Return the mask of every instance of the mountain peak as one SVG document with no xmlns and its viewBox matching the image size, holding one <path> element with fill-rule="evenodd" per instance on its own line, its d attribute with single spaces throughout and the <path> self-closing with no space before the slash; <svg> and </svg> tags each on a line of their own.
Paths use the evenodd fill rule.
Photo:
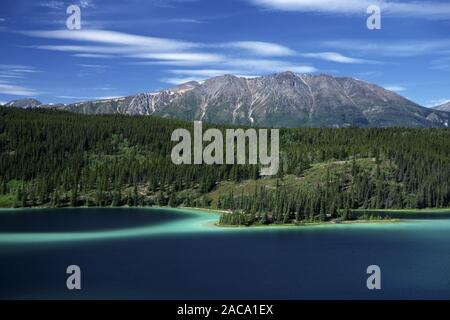
<svg viewBox="0 0 450 320">
<path fill-rule="evenodd" d="M 25 109 L 38 107 L 38 106 L 42 105 L 42 102 L 38 100 L 30 98 L 26 98 L 28 99 L 23 99 L 13 100 L 6 103 L 5 106 L 10 107 L 23 108 Z"/>
<path fill-rule="evenodd" d="M 450 101 L 449 101 L 445 103 L 444 104 L 433 107 L 432 109 L 443 111 L 450 112 Z"/>
<path fill-rule="evenodd" d="M 181 84 L 173 88 L 153 93 L 144 93 L 118 99 L 85 102 L 59 107 L 61 109 L 88 114 L 108 114 L 151 115 L 195 121 L 201 121 L 218 124 L 248 125 L 266 127 L 348 127 L 352 126 L 371 127 L 390 127 L 394 126 L 411 127 L 447 127 L 450 122 L 450 113 L 422 107 L 411 101 L 395 93 L 373 84 L 348 77 L 336 77 L 325 74 L 296 74 L 290 70 L 276 74 L 255 78 L 244 78 L 229 74 L 208 79 L 201 83 L 193 81 Z M 31 106 L 41 102 L 29 102 L 24 105 Z"/>
<path fill-rule="evenodd" d="M 282 77 L 297 77 L 297 76 L 294 72 L 290 71 L 285 71 L 283 72 L 282 72 L 275 74 L 275 76 Z"/>
</svg>

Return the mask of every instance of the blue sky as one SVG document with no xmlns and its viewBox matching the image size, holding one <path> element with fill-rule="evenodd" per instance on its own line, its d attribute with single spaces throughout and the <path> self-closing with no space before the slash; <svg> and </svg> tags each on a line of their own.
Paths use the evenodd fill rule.
<svg viewBox="0 0 450 320">
<path fill-rule="evenodd" d="M 0 5 L 0 102 L 32 96 L 46 103 L 57 102 L 65 103 L 155 91 L 191 80 L 197 80 L 228 73 L 250 77 L 290 70 L 299 73 L 325 73 L 337 76 L 349 76 L 377 84 L 395 91 L 427 107 L 450 99 L 450 2 L 441 0 L 394 1 L 384 0 L 133 0 L 124 1 L 88 0 L 60 1 L 56 0 L 1 0 Z M 367 7 L 372 4 L 380 5 L 382 17 L 382 30 L 370 30 L 366 27 Z M 66 9 L 71 3 L 81 7 L 81 30 L 66 30 Z"/>
</svg>

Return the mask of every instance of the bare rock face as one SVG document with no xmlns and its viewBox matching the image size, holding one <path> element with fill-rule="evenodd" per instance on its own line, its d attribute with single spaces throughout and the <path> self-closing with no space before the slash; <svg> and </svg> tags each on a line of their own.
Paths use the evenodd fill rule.
<svg viewBox="0 0 450 320">
<path fill-rule="evenodd" d="M 393 92 L 372 84 L 351 78 L 322 75 L 295 74 L 290 71 L 269 76 L 254 78 L 245 78 L 228 75 L 211 78 L 201 83 L 189 82 L 170 89 L 154 93 L 143 93 L 123 98 L 86 102 L 69 105 L 63 108 L 75 112 L 90 114 L 156 115 L 171 118 L 190 120 L 201 120 L 208 123 L 276 127 L 347 127 L 351 126 L 372 127 L 446 127 L 450 121 L 450 113 L 434 109 L 427 109 Z"/>
</svg>

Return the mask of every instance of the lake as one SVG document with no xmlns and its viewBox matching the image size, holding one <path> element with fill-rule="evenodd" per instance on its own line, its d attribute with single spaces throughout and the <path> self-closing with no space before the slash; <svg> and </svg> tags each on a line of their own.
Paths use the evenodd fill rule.
<svg viewBox="0 0 450 320">
<path fill-rule="evenodd" d="M 308 227 L 220 228 L 213 225 L 218 218 L 217 214 L 190 210 L 117 208 L 119 209 L 37 209 L 0 211 L 0 298 L 76 299 L 80 298 L 95 299 L 111 298 L 116 299 L 450 299 L 450 219 L 412 220 L 404 222 L 343 225 L 327 225 Z M 70 291 L 66 289 L 66 268 L 70 265 L 79 265 L 82 273 L 82 291 Z M 366 268 L 371 265 L 379 265 L 382 272 L 382 291 L 369 291 L 366 286 Z"/>
</svg>

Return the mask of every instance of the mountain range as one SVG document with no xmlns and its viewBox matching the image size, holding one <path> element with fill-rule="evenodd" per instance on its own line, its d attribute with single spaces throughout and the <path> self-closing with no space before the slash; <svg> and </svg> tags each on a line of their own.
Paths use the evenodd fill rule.
<svg viewBox="0 0 450 320">
<path fill-rule="evenodd" d="M 450 101 L 449 101 L 445 103 L 444 104 L 433 107 L 433 109 L 437 110 L 450 112 Z"/>
<path fill-rule="evenodd" d="M 336 77 L 329 75 L 296 74 L 291 72 L 284 72 L 268 76 L 253 78 L 246 78 L 228 75 L 211 78 L 201 83 L 193 81 L 185 83 L 169 89 L 153 93 L 143 93 L 121 98 L 82 102 L 68 105 L 44 105 L 34 99 L 26 99 L 9 102 L 6 106 L 56 108 L 84 114 L 103 114 L 154 115 L 170 118 L 189 120 L 200 120 L 208 123 L 278 127 L 347 127 L 351 126 L 370 127 L 448 127 L 450 120 L 450 108 L 442 106 L 434 109 L 425 108 L 391 91 L 367 82 L 347 77 Z"/>
</svg>

